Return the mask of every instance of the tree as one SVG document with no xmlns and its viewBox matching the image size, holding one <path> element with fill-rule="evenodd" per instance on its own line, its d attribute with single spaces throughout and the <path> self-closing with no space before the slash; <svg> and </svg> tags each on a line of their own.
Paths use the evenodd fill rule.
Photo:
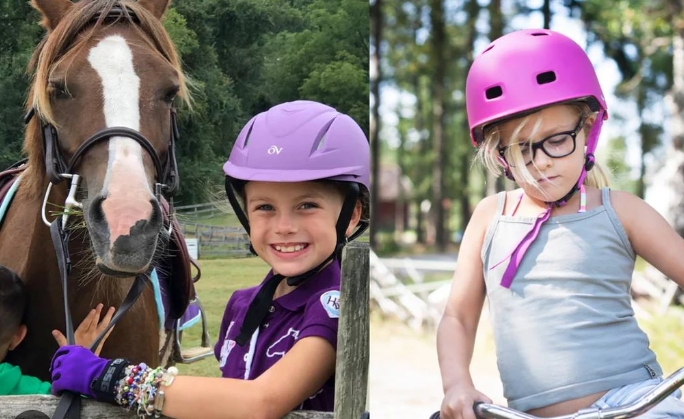
<svg viewBox="0 0 684 419">
<path fill-rule="evenodd" d="M 444 182 L 446 161 L 445 144 L 445 122 L 444 118 L 445 98 L 445 80 L 447 68 L 446 54 L 447 48 L 443 0 L 430 0 L 431 41 L 431 56 L 432 66 L 434 70 L 432 88 L 432 133 L 434 161 L 432 173 L 432 214 L 434 218 L 435 234 L 435 240 L 438 250 L 442 252 L 446 250 L 448 238 L 445 227 L 445 199 Z"/>
<path fill-rule="evenodd" d="M 33 50 L 43 35 L 43 29 L 37 24 L 40 19 L 37 12 L 30 6 L 29 2 L 19 2 L 8 0 L 1 0 L 0 5 L 0 63 L 0 88 L 2 92 L 3 105 L 0 109 L 0 168 L 4 168 L 22 158 L 22 149 L 24 125 L 22 121 L 25 112 L 24 107 L 30 80 L 26 72 L 27 65 Z"/>
<path fill-rule="evenodd" d="M 579 11 L 591 41 L 600 43 L 603 47 L 605 55 L 615 62 L 623 79 L 614 92 L 622 100 L 633 100 L 637 107 L 641 155 L 640 174 L 637 183 L 637 195 L 643 198 L 645 190 L 646 156 L 658 147 L 662 133 L 662 121 L 647 119 L 647 111 L 655 104 L 661 101 L 672 80 L 672 57 L 668 49 L 671 43 L 672 29 L 667 11 L 661 0 L 650 2 L 642 0 L 614 2 L 613 7 L 605 7 L 605 3 L 597 0 L 590 0 L 582 3 L 571 1 L 567 3 L 572 11 Z"/>
<path fill-rule="evenodd" d="M 667 217 L 679 235 L 684 237 L 684 4 L 679 0 L 668 0 L 667 9 L 671 18 L 670 22 L 673 29 L 672 39 L 673 57 L 673 83 L 667 94 L 667 102 L 670 113 L 670 125 L 672 141 L 668 151 L 668 161 L 662 171 L 663 176 L 667 176 L 666 181 L 672 192 Z"/>
<path fill-rule="evenodd" d="M 377 220 L 379 215 L 378 206 L 379 191 L 378 187 L 379 179 L 380 151 L 380 140 L 379 136 L 381 125 L 380 112 L 379 112 L 381 100 L 380 93 L 380 85 L 382 81 L 381 50 L 383 39 L 383 17 L 382 0 L 375 0 L 370 9 L 372 36 L 371 64 L 373 69 L 370 80 L 370 88 L 373 98 L 372 115 L 370 122 L 371 162 L 372 175 L 371 196 L 371 219 Z M 371 223 L 370 230 L 370 243 L 371 247 L 377 247 L 377 228 Z"/>
</svg>

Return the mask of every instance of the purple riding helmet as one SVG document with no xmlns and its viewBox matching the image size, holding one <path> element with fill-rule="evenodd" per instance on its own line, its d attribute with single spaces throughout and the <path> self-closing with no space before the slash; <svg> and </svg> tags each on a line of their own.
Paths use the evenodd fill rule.
<svg viewBox="0 0 684 419">
<path fill-rule="evenodd" d="M 235 190 L 240 190 L 248 181 L 285 182 L 296 182 L 322 180 L 344 182 L 348 184 L 347 192 L 342 209 L 337 221 L 337 246 L 333 254 L 317 267 L 301 275 L 287 278 L 289 285 L 297 285 L 314 275 L 331 260 L 340 258 L 342 249 L 348 240 L 353 240 L 367 229 L 368 223 L 362 220 L 353 235 L 348 239 L 345 233 L 361 190 L 368 191 L 370 182 L 370 156 L 369 143 L 363 131 L 353 119 L 329 106 L 311 101 L 295 101 L 277 105 L 253 117 L 243 128 L 234 145 L 229 158 L 223 167 L 226 178 L 226 193 L 236 214 L 246 231 L 250 233 L 249 222 L 235 195 Z M 238 344 L 244 344 L 259 325 L 269 307 L 276 287 L 283 277 L 276 274 L 270 282 L 264 285 L 250 307 L 240 334 L 236 340 Z"/>
<path fill-rule="evenodd" d="M 483 128 L 487 125 L 537 110 L 548 105 L 566 102 L 586 101 L 592 110 L 599 113 L 587 140 L 586 163 L 576 187 L 560 201 L 566 201 L 583 182 L 587 171 L 593 167 L 595 151 L 603 120 L 608 118 L 607 107 L 596 73 L 585 51 L 569 37 L 554 31 L 541 29 L 528 29 L 507 34 L 493 41 L 474 61 L 469 71 L 466 82 L 466 106 L 472 144 L 477 147 L 483 142 Z M 507 177 L 511 177 L 506 162 L 502 161 Z"/>
</svg>

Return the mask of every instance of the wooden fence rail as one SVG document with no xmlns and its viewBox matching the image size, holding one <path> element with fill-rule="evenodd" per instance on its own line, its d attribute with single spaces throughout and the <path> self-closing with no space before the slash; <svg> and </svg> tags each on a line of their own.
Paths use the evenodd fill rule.
<svg viewBox="0 0 684 419">
<path fill-rule="evenodd" d="M 291 412 L 283 419 L 359 419 L 367 408 L 368 394 L 369 342 L 369 247 L 367 243 L 352 242 L 345 248 L 342 267 L 340 317 L 338 333 L 338 343 L 336 363 L 335 412 Z M 0 419 L 15 419 L 19 414 L 30 410 L 40 412 L 51 417 L 59 400 L 57 396 L 0 396 Z M 132 419 L 138 417 L 132 412 L 127 412 L 120 407 L 83 398 L 81 413 L 82 419 Z M 21 419 L 41 419 L 45 416 L 25 414 Z"/>
<path fill-rule="evenodd" d="M 177 213 L 184 215 L 192 214 L 195 215 L 201 214 L 228 213 L 233 213 L 227 206 L 226 209 L 221 208 L 215 203 L 205 203 L 201 204 L 181 206 L 175 206 L 174 208 Z"/>
<path fill-rule="evenodd" d="M 57 406 L 59 397 L 35 395 L 36 396 L 6 396 L 0 397 L 0 419 L 15 419 L 19 414 L 28 410 L 41 413 L 51 417 Z M 139 417 L 133 412 L 129 412 L 120 407 L 92 400 L 82 399 L 81 418 L 86 419 L 136 419 Z M 292 412 L 282 419 L 334 419 L 334 414 L 327 412 L 318 412 L 305 411 L 301 412 Z M 44 416 L 37 414 L 32 415 L 27 412 L 20 419 L 44 419 Z M 162 418 L 169 419 L 168 417 L 162 415 Z"/>
</svg>

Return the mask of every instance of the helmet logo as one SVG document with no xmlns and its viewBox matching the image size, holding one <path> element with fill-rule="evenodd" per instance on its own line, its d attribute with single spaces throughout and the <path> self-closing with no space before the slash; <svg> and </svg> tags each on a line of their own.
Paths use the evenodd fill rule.
<svg viewBox="0 0 684 419">
<path fill-rule="evenodd" d="M 273 144 L 267 151 L 267 152 L 269 155 L 273 155 L 274 154 L 279 155 L 283 148 L 279 148 Z"/>
</svg>

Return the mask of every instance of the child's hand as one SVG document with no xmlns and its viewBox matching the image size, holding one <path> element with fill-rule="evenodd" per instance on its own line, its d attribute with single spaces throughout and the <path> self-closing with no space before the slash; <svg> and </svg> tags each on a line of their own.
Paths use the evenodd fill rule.
<svg viewBox="0 0 684 419">
<path fill-rule="evenodd" d="M 442 403 L 440 415 L 440 419 L 476 419 L 473 408 L 475 402 L 493 403 L 490 399 L 470 385 L 464 385 L 453 387 L 446 392 L 445 397 Z"/>
<path fill-rule="evenodd" d="M 101 322 L 99 320 L 103 304 L 100 303 L 93 309 L 90 312 L 74 332 L 75 344 L 83 347 L 90 348 L 94 341 L 110 322 L 115 311 L 115 307 L 110 307 Z M 59 330 L 53 330 L 52 334 L 60 347 L 68 344 L 66 338 Z M 94 352 L 95 355 L 99 355 L 102 349 L 104 343 L 115 327 L 112 327 L 103 338 Z"/>
</svg>

